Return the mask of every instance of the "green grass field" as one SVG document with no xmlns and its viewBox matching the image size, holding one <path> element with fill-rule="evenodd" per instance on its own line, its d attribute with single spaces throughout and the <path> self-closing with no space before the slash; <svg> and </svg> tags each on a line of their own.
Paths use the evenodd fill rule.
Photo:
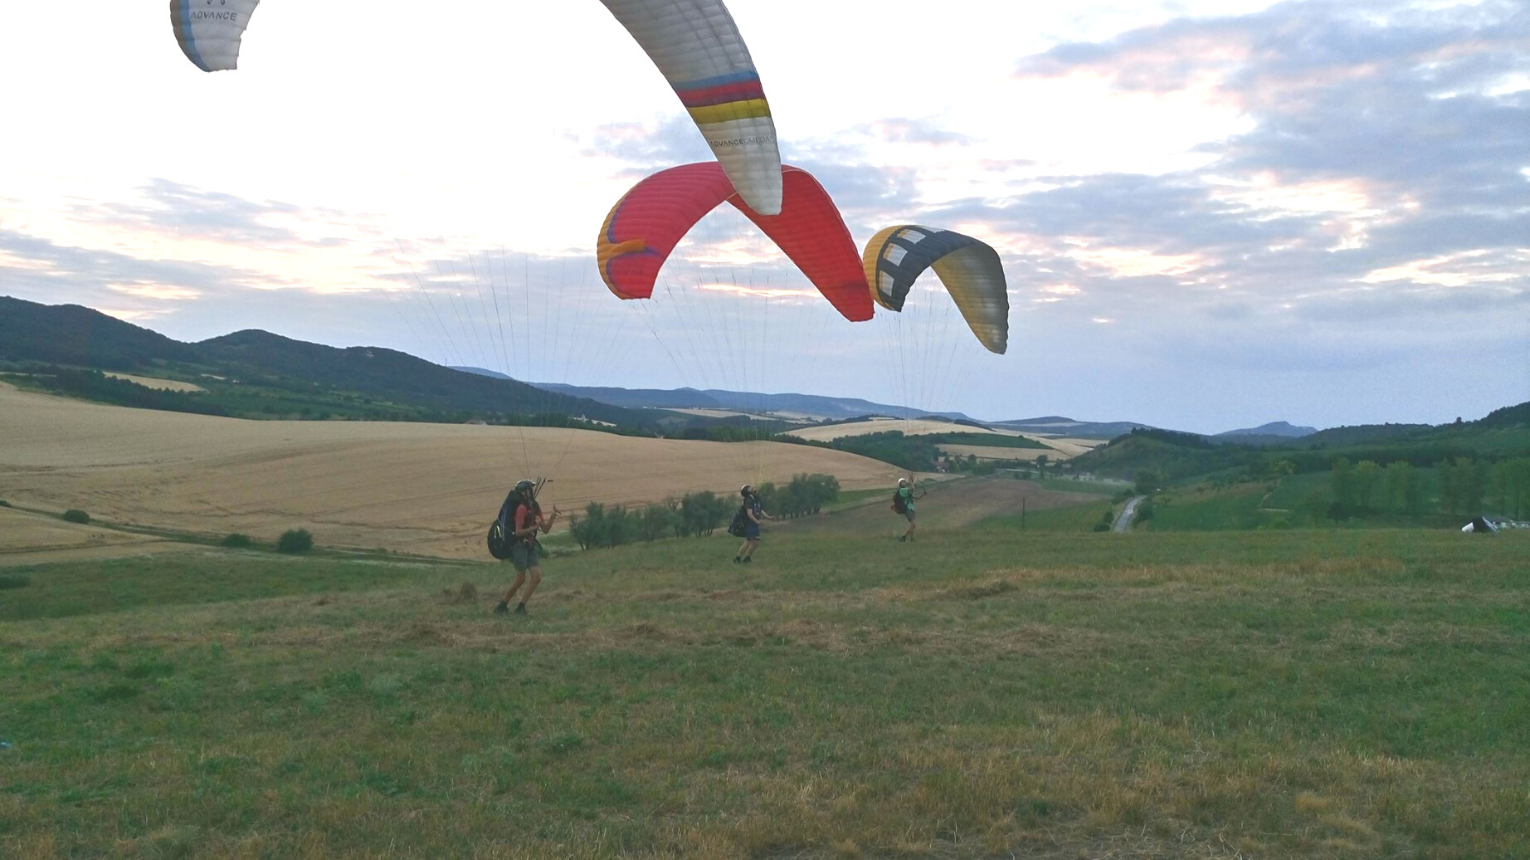
<svg viewBox="0 0 1530 860">
<path fill-rule="evenodd" d="M 1155 857 L 1510 858 L 1530 855 L 1530 535 L 1376 530 L 1104 534 L 1016 527 L 1008 521 L 900 545 L 887 533 L 852 535 L 773 527 L 753 566 L 732 565 L 733 540 L 684 540 L 552 559 L 527 619 L 489 615 L 508 568 L 221 552 L 8 570 L 25 585 L 0 591 L 0 740 L 0 858 L 103 857 Z M 477 585 L 477 599 L 457 599 L 463 581 Z"/>
</svg>

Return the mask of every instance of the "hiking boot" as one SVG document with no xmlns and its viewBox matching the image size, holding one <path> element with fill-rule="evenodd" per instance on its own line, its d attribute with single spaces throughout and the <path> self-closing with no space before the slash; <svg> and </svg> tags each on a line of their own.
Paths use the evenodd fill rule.
<svg viewBox="0 0 1530 860">
<path fill-rule="evenodd" d="M 507 602 L 499 602 L 493 610 L 493 614 L 505 614 L 509 611 Z"/>
<path fill-rule="evenodd" d="M 513 613 L 520 615 L 526 615 L 527 613 L 526 607 L 525 603 L 519 603 Z"/>
<path fill-rule="evenodd" d="M 742 563 L 747 564 L 752 563 L 752 557 L 745 557 L 742 559 Z"/>
<path fill-rule="evenodd" d="M 900 542 L 905 542 L 909 539 L 907 535 L 903 535 L 898 538 L 899 543 Z"/>
<path fill-rule="evenodd" d="M 738 564 L 742 562 L 742 558 L 738 556 L 734 556 L 733 563 Z"/>
</svg>

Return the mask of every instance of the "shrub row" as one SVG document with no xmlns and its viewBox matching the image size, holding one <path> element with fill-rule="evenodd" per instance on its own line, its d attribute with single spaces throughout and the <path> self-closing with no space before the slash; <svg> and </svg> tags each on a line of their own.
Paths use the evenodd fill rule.
<svg viewBox="0 0 1530 860">
<path fill-rule="evenodd" d="M 581 548 L 614 547 L 637 541 L 653 541 L 666 536 L 681 537 L 709 536 L 730 519 L 740 501 L 720 497 L 710 491 L 686 494 L 683 498 L 631 509 L 590 502 L 582 513 L 571 518 L 570 533 Z M 799 474 L 782 488 L 768 482 L 758 487 L 764 509 L 777 517 L 794 518 L 819 513 L 824 505 L 837 499 L 841 487 L 834 476 Z"/>
</svg>

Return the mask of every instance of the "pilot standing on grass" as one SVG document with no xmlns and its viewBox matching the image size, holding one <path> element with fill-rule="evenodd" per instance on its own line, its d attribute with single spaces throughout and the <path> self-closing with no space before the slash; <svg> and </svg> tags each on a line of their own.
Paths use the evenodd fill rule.
<svg viewBox="0 0 1530 860">
<path fill-rule="evenodd" d="M 752 554 L 758 547 L 761 537 L 761 521 L 774 518 L 764 511 L 758 493 L 751 485 L 745 485 L 741 491 L 745 515 L 744 530 L 744 542 L 734 559 L 734 563 L 751 563 Z"/>
<path fill-rule="evenodd" d="M 899 537 L 899 542 L 913 541 L 916 527 L 915 500 L 924 496 L 926 492 L 921 492 L 916 495 L 913 489 L 913 476 L 911 472 L 908 477 L 899 479 L 893 507 L 895 511 L 902 514 L 908 523 L 907 528 L 903 535 Z"/>
<path fill-rule="evenodd" d="M 551 518 L 544 518 L 535 497 L 536 484 L 529 480 L 522 480 L 515 487 L 502 508 L 501 517 L 510 516 L 505 531 L 511 542 L 511 559 L 518 573 L 514 583 L 494 609 L 495 614 L 509 613 L 509 604 L 530 575 L 529 587 L 514 610 L 515 614 L 526 614 L 526 605 L 541 582 L 538 535 L 548 533 L 561 512 L 555 508 Z"/>
</svg>

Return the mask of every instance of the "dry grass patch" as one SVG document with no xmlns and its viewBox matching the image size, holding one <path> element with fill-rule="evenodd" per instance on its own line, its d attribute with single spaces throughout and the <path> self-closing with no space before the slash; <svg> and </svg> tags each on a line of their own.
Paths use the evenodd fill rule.
<svg viewBox="0 0 1530 860">
<path fill-rule="evenodd" d="M 105 372 L 104 376 L 125 380 L 151 389 L 180 392 L 204 392 L 206 389 L 198 385 L 182 381 L 140 376 L 113 372 Z"/>
</svg>

